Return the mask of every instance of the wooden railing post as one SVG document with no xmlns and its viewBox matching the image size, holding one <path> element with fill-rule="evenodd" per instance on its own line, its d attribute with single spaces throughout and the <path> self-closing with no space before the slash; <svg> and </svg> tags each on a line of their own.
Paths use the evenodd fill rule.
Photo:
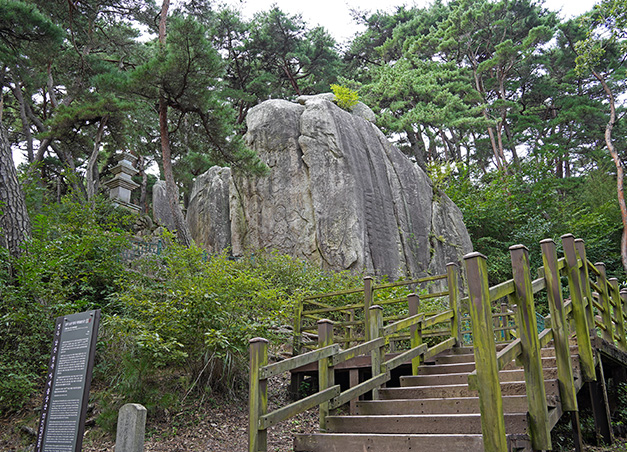
<svg viewBox="0 0 627 452">
<path fill-rule="evenodd" d="M 625 352 L 627 343 L 626 344 L 625 336 L 624 317 L 622 299 L 620 293 L 619 284 L 617 278 L 611 278 L 607 280 L 609 284 L 612 288 L 612 299 L 616 307 L 614 310 L 615 315 L 616 333 L 618 337 L 618 347 Z"/>
<path fill-rule="evenodd" d="M 380 333 L 383 326 L 383 311 L 382 307 L 378 305 L 370 306 L 369 327 L 370 340 L 380 337 Z M 372 376 L 373 378 L 382 373 L 383 355 L 382 347 L 377 347 L 371 351 L 371 362 Z M 373 399 L 377 399 L 378 397 L 376 389 L 373 393 Z"/>
<path fill-rule="evenodd" d="M 578 410 L 570 352 L 568 329 L 564 308 L 555 241 L 549 239 L 540 241 L 542 251 L 547 294 L 551 316 L 551 320 L 558 372 L 558 376 L 562 406 L 564 411 L 574 412 Z"/>
<path fill-rule="evenodd" d="M 329 358 L 323 358 L 318 361 L 319 392 L 325 390 L 334 385 L 334 369 Z M 322 319 L 317 321 L 318 331 L 318 340 L 319 348 L 325 347 L 333 344 L 333 321 L 326 319 Z M 326 418 L 329 413 L 329 401 L 320 404 L 319 419 L 319 425 L 320 431 L 326 431 Z"/>
<path fill-rule="evenodd" d="M 372 306 L 373 294 L 373 278 L 367 275 L 364 279 L 364 328 L 365 340 L 366 342 L 373 339 L 370 335 L 370 307 Z"/>
<path fill-rule="evenodd" d="M 267 429 L 259 430 L 259 419 L 266 414 L 268 401 L 267 392 L 267 379 L 259 379 L 260 369 L 268 364 L 268 341 L 263 338 L 254 338 L 249 341 L 250 355 L 249 390 L 249 452 L 263 452 L 267 451 Z"/>
<path fill-rule="evenodd" d="M 453 316 L 451 320 L 451 337 L 456 338 L 456 346 L 461 344 L 460 332 L 461 330 L 461 321 L 459 309 L 459 284 L 458 275 L 459 269 L 456 263 L 447 263 L 447 277 L 449 297 L 449 307 L 453 312 Z"/>
<path fill-rule="evenodd" d="M 507 302 L 502 302 L 500 308 L 501 314 L 501 318 L 500 327 L 503 328 L 500 335 L 503 341 L 508 341 L 512 338 L 509 329 L 504 329 L 508 327 L 508 314 L 509 308 Z"/>
<path fill-rule="evenodd" d="M 583 374 L 584 381 L 596 381 L 596 376 L 593 353 L 590 336 L 590 332 L 587 320 L 587 310 L 584 306 L 584 298 L 580 276 L 580 272 L 577 263 L 577 255 L 575 247 L 575 240 L 573 234 L 566 234 L 561 237 L 564 251 L 569 287 L 569 291 L 572 304 L 572 312 L 574 321 L 580 360 L 581 369 Z"/>
<path fill-rule="evenodd" d="M 528 249 L 520 244 L 510 248 L 514 281 L 516 289 L 515 296 L 517 307 L 517 319 L 519 336 L 521 340 L 522 350 L 522 360 L 524 368 L 528 406 L 528 417 L 529 429 L 533 450 L 552 450 L 551 439 L 543 371 L 541 359 L 541 348 L 538 336 L 536 314 L 533 293 Z"/>
<path fill-rule="evenodd" d="M 345 345 L 346 349 L 351 347 L 351 342 L 353 338 L 353 331 L 354 327 L 351 323 L 351 325 L 349 325 L 344 328 L 345 332 L 345 338 L 346 342 Z M 355 318 L 355 310 L 350 308 L 349 312 L 345 313 L 344 319 L 349 322 L 354 322 Z"/>
<path fill-rule="evenodd" d="M 301 350 L 301 338 L 302 320 L 302 316 L 304 301 L 302 298 L 298 300 L 294 315 L 293 326 L 293 356 L 300 354 Z"/>
<path fill-rule="evenodd" d="M 600 288 L 599 299 L 599 304 L 603 307 L 602 320 L 604 328 L 602 328 L 602 338 L 613 344 L 614 343 L 611 313 L 611 307 L 609 290 L 607 282 L 605 264 L 600 262 L 593 264 L 600 274 L 597 279 L 597 284 Z"/>
<path fill-rule="evenodd" d="M 627 312 L 627 289 L 621 289 L 620 292 L 620 298 L 621 306 L 623 313 L 623 323 L 625 320 L 625 315 Z M 625 351 L 627 351 L 627 338 L 625 338 Z"/>
<path fill-rule="evenodd" d="M 486 257 L 478 253 L 472 253 L 463 257 L 468 280 L 469 298 L 469 309 L 471 318 L 480 408 L 484 448 L 484 452 L 507 452 L 507 445 L 501 389 L 498 377 L 498 371 L 496 355 L 496 348 L 488 285 Z"/>
<path fill-rule="evenodd" d="M 586 310 L 588 325 L 591 335 L 596 336 L 596 327 L 594 315 L 594 308 L 589 276 L 587 256 L 584 241 L 581 239 L 575 239 L 575 246 L 577 251 L 578 257 L 583 262 L 579 269 L 583 295 L 587 301 L 587 306 Z"/>
<path fill-rule="evenodd" d="M 423 342 L 422 337 L 422 323 L 410 326 L 410 344 L 412 349 L 422 345 Z M 419 313 L 420 300 L 418 295 L 416 293 L 408 295 L 408 314 L 410 317 Z M 418 375 L 418 368 L 422 362 L 422 356 L 418 356 L 412 359 L 412 375 Z"/>
</svg>

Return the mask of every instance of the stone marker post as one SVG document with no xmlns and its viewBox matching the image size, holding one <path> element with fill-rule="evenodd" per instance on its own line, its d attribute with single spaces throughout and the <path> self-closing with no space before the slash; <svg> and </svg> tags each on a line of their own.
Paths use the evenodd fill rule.
<svg viewBox="0 0 627 452">
<path fill-rule="evenodd" d="M 116 440 L 115 452 L 143 452 L 144 448 L 145 428 L 147 411 L 145 407 L 139 404 L 128 403 L 121 407 L 118 418 Z"/>
</svg>

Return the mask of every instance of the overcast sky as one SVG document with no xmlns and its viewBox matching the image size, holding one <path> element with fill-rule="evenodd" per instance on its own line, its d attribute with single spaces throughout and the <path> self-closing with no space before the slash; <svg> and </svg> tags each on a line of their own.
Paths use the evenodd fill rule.
<svg viewBox="0 0 627 452">
<path fill-rule="evenodd" d="M 229 5 L 242 10 L 249 19 L 255 12 L 268 10 L 274 3 L 284 12 L 294 14 L 301 14 L 304 20 L 311 26 L 322 25 L 341 43 L 351 38 L 360 29 L 352 20 L 350 10 L 355 9 L 362 11 L 371 11 L 382 10 L 392 12 L 396 6 L 405 5 L 416 5 L 420 7 L 426 6 L 432 2 L 425 0 L 408 1 L 398 0 L 271 0 L 224 0 Z M 545 0 L 545 6 L 549 9 L 555 11 L 561 11 L 561 18 L 567 18 L 579 15 L 590 10 L 597 1 L 591 0 Z"/>
</svg>

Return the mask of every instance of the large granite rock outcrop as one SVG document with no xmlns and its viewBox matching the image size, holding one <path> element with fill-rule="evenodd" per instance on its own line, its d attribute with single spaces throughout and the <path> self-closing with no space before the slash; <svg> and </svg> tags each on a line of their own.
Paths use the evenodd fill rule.
<svg viewBox="0 0 627 452">
<path fill-rule="evenodd" d="M 326 268 L 364 270 L 368 273 L 394 277 L 444 272 L 446 262 L 457 261 L 473 249 L 459 209 L 443 193 L 435 196 L 428 176 L 388 141 L 370 120 L 375 116 L 363 103 L 352 114 L 341 109 L 331 102 L 328 95 L 300 97 L 298 104 L 282 100 L 269 100 L 251 109 L 247 118 L 247 142 L 270 168 L 269 176 L 260 178 L 231 174 L 227 188 L 225 169 L 215 167 L 196 181 L 189 208 L 188 220 L 195 240 L 214 252 L 228 245 L 225 229 L 216 225 L 227 225 L 230 230 L 230 245 L 235 256 L 246 250 L 271 249 L 316 262 Z M 228 194 L 228 214 L 224 199 Z"/>
</svg>

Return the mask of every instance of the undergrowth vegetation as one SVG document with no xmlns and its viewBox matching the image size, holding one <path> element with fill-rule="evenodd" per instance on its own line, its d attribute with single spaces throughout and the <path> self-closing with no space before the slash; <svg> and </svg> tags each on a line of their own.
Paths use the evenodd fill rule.
<svg viewBox="0 0 627 452">
<path fill-rule="evenodd" d="M 360 285 L 361 275 L 327 272 L 314 265 L 278 254 L 261 252 L 234 261 L 226 253 L 209 256 L 198 247 L 181 248 L 167 232 L 160 239 L 164 245 L 160 254 L 149 254 L 127 265 L 121 257 L 131 246 L 132 216 L 100 199 L 94 209 L 67 200 L 59 204 L 41 204 L 33 218 L 33 238 L 21 258 L 12 261 L 4 249 L 0 249 L 0 413 L 18 411 L 41 388 L 48 361 L 55 317 L 92 309 L 101 309 L 102 315 L 94 377 L 108 389 L 99 395 L 104 408 L 100 421 L 103 427 L 113 429 L 119 405 L 130 401 L 146 405 L 154 413 L 175 408 L 189 397 L 202 397 L 214 391 L 228 392 L 238 390 L 245 380 L 248 339 L 259 335 L 281 344 L 290 335 L 291 315 L 296 297 L 304 294 L 351 288 Z"/>
</svg>

